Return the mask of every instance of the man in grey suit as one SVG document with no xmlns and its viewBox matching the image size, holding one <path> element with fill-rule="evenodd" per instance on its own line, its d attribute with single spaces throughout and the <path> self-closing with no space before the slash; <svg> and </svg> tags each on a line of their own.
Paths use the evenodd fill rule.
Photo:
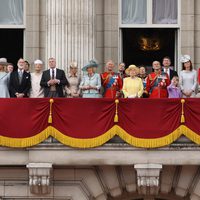
<svg viewBox="0 0 200 200">
<path fill-rule="evenodd" d="M 49 58 L 48 63 L 49 61 L 49 69 L 43 72 L 40 84 L 44 89 L 44 97 L 64 97 L 63 91 L 63 87 L 66 85 L 69 85 L 69 83 L 66 78 L 64 71 L 57 68 L 56 67 L 56 59 L 54 58 Z"/>
</svg>

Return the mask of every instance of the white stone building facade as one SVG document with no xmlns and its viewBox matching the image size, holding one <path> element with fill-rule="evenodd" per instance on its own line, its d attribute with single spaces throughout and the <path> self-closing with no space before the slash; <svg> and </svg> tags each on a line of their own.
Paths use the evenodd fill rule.
<svg viewBox="0 0 200 200">
<path fill-rule="evenodd" d="M 0 200 L 52 200 L 117 200 L 150 199 L 177 200 L 182 199 L 200 200 L 200 147 L 183 138 L 168 147 L 150 150 L 131 147 L 121 141 L 110 142 L 101 147 L 87 150 L 69 148 L 58 143 L 51 138 L 45 142 L 32 148 L 16 149 L 0 147 Z M 143 29 L 161 29 L 166 30 L 173 29 L 174 39 L 174 64 L 177 70 L 180 70 L 179 57 L 183 54 L 189 54 L 196 68 L 200 67 L 200 0 L 177 0 L 177 24 L 153 24 L 151 19 L 153 6 L 151 0 L 147 0 L 147 22 L 143 24 L 122 24 L 122 2 L 118 0 L 23 0 L 23 23 L 16 25 L 4 24 L 0 25 L 0 31 L 10 29 L 23 30 L 22 41 L 23 57 L 31 63 L 36 59 L 41 58 L 46 64 L 48 58 L 52 56 L 56 58 L 58 66 L 67 71 L 67 67 L 72 60 L 77 60 L 80 68 L 91 58 L 96 58 L 100 64 L 99 71 L 103 71 L 105 62 L 110 59 L 117 63 L 124 60 L 124 29 L 135 31 Z"/>
<path fill-rule="evenodd" d="M 23 31 L 23 54 L 22 56 L 31 63 L 38 58 L 42 59 L 46 64 L 48 57 L 55 57 L 60 68 L 66 69 L 71 61 L 76 60 L 81 68 L 89 59 L 96 58 L 101 65 L 100 71 L 104 70 L 104 65 L 107 60 L 112 59 L 116 64 L 123 61 L 129 64 L 140 64 L 151 65 L 151 61 L 155 59 L 162 61 L 162 56 L 171 55 L 175 69 L 180 69 L 180 58 L 181 54 L 187 54 L 191 55 L 192 60 L 196 69 L 200 64 L 199 56 L 200 46 L 199 42 L 200 34 L 199 20 L 200 12 L 200 2 L 197 0 L 184 0 L 168 1 L 177 2 L 176 13 L 176 22 L 165 22 L 162 24 L 154 22 L 154 16 L 155 10 L 153 0 L 142 1 L 145 5 L 140 4 L 145 7 L 139 15 L 143 15 L 147 18 L 145 22 L 123 22 L 123 0 L 33 0 L 19 0 L 23 2 L 23 23 L 19 25 L 4 24 L 0 25 L 1 30 L 10 29 L 19 29 Z M 147 32 L 163 30 L 158 37 L 171 30 L 173 38 L 172 40 L 172 52 L 166 45 L 162 47 L 164 51 L 160 53 L 154 54 L 147 52 L 141 55 L 152 57 L 147 63 L 143 63 L 136 59 L 140 56 L 140 52 L 136 51 L 136 46 L 132 46 L 124 33 L 125 29 L 129 30 L 128 35 L 133 38 L 133 43 L 138 41 L 134 34 L 140 34 L 140 31 L 148 30 Z M 132 60 L 125 55 L 132 51 L 135 56 Z M 126 47 L 126 40 L 130 46 Z M 165 41 L 165 37 L 162 39 Z"/>
</svg>

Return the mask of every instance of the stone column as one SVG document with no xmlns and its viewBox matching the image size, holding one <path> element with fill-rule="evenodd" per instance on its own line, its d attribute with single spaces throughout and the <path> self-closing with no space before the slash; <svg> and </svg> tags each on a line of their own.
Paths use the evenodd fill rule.
<svg viewBox="0 0 200 200">
<path fill-rule="evenodd" d="M 136 169 L 137 173 L 137 185 L 138 193 L 142 195 L 158 195 L 159 189 L 159 182 L 160 172 L 162 168 L 162 165 L 158 164 L 138 164 L 133 167 Z"/>
<path fill-rule="evenodd" d="M 39 59 L 39 39 L 40 35 L 39 28 L 39 9 L 40 7 L 39 0 L 34 0 L 36 1 L 28 1 L 25 3 L 26 7 L 25 6 L 26 12 L 26 20 L 25 18 L 26 24 L 26 28 L 24 34 L 25 34 L 24 41 L 24 59 L 28 60 L 31 64 L 35 59 Z"/>
<path fill-rule="evenodd" d="M 194 0 L 189 0 L 191 1 L 185 0 L 181 0 L 181 53 L 182 55 L 187 54 L 189 54 L 191 57 L 193 63 L 194 61 Z"/>
<path fill-rule="evenodd" d="M 108 60 L 112 59 L 117 66 L 118 63 L 118 41 L 119 37 L 118 16 L 118 0 L 104 0 L 104 65 Z"/>
<path fill-rule="evenodd" d="M 57 61 L 57 66 L 62 69 L 66 69 L 70 62 L 74 60 L 78 62 L 79 68 L 83 67 L 88 61 L 94 57 L 94 0 L 47 0 L 46 3 L 46 24 L 47 28 L 46 33 L 46 62 L 49 57 L 55 57 Z"/>
<path fill-rule="evenodd" d="M 195 57 L 194 64 L 198 70 L 199 67 L 200 69 L 200 55 L 199 57 L 200 53 L 200 22 L 199 24 L 200 16 L 200 1 L 196 0 L 195 0 L 194 5 L 195 13 L 194 18 L 195 22 L 194 20 L 195 26 L 195 42 L 194 40 L 195 47 L 194 51 L 195 53 Z"/>
</svg>

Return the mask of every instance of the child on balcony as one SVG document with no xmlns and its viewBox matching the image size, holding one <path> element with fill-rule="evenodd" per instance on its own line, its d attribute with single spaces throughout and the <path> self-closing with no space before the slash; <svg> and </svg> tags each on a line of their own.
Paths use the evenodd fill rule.
<svg viewBox="0 0 200 200">
<path fill-rule="evenodd" d="M 171 84 L 167 87 L 168 93 L 168 97 L 171 98 L 181 98 L 182 96 L 181 89 L 179 85 L 179 80 L 178 76 L 174 76 L 171 81 Z"/>
</svg>

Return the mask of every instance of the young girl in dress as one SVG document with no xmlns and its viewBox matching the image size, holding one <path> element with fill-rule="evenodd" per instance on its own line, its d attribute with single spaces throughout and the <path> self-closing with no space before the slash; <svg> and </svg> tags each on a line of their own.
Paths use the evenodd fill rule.
<svg viewBox="0 0 200 200">
<path fill-rule="evenodd" d="M 171 81 L 171 84 L 167 87 L 168 93 L 168 97 L 171 98 L 181 98 L 182 96 L 181 89 L 179 85 L 179 80 L 178 76 L 174 76 Z"/>
</svg>

